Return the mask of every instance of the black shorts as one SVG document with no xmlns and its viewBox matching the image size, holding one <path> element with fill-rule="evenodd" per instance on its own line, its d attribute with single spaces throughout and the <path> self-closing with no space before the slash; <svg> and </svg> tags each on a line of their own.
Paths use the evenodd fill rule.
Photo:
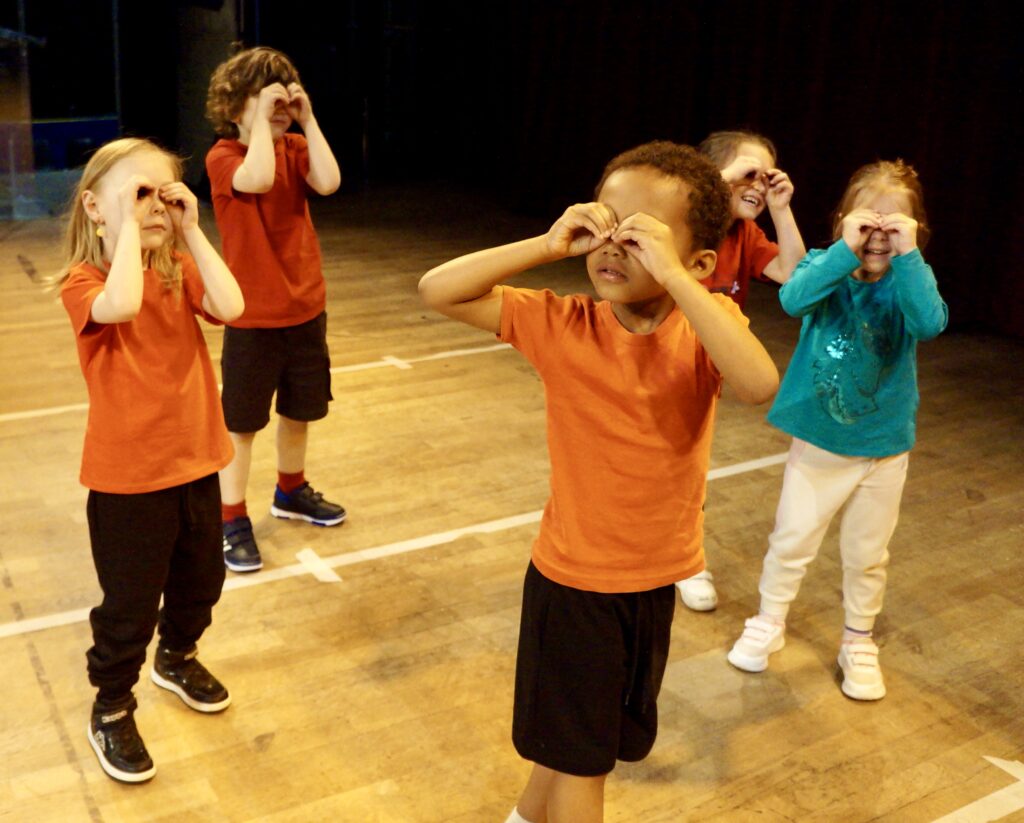
<svg viewBox="0 0 1024 823">
<path fill-rule="evenodd" d="M 579 776 L 600 776 L 613 770 L 616 760 L 636 761 L 649 754 L 657 734 L 657 698 L 666 666 L 675 601 L 674 585 L 638 593 L 606 594 L 584 591 L 560 585 L 544 577 L 530 562 L 525 579 L 516 673 L 512 742 L 522 757 L 553 770 Z"/>
<path fill-rule="evenodd" d="M 222 357 L 222 401 L 226 424 L 229 432 L 246 433 L 259 431 L 267 425 L 272 397 L 277 393 L 276 410 L 278 414 L 299 421 L 314 421 L 326 416 L 331 395 L 330 359 L 326 339 L 326 312 L 300 325 L 280 328 L 225 328 Z"/>
</svg>

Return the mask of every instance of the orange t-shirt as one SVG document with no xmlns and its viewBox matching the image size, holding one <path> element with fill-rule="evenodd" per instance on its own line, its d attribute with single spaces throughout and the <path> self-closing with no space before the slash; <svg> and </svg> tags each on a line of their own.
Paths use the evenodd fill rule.
<svg viewBox="0 0 1024 823">
<path fill-rule="evenodd" d="M 779 245 L 770 241 L 758 225 L 750 220 L 737 220 L 731 227 L 717 251 L 717 260 L 714 273 L 700 282 L 710 292 L 727 294 L 743 309 L 752 278 L 768 281 L 763 275 L 764 268 L 779 254 Z"/>
<path fill-rule="evenodd" d="M 276 172 L 272 188 L 264 194 L 243 193 L 234 190 L 232 184 L 234 174 L 245 159 L 248 148 L 237 140 L 220 139 L 209 151 L 206 160 L 215 216 L 221 238 L 224 259 L 239 283 L 245 300 L 245 312 L 231 326 L 242 328 L 278 328 L 297 325 L 317 317 L 326 307 L 326 289 L 322 272 L 321 251 L 308 209 L 306 177 L 310 168 L 307 144 L 304 136 L 287 132 L 275 145 Z"/>
<path fill-rule="evenodd" d="M 620 325 L 608 304 L 580 295 L 563 297 L 544 291 L 503 287 L 500 339 L 515 346 L 537 370 L 545 386 L 551 493 L 532 552 L 533 563 L 546 577 L 565 586 L 605 593 L 646 591 L 693 575 L 704 568 L 702 543 L 703 511 L 715 408 L 722 380 L 684 314 L 675 308 L 652 334 L 633 334 Z M 737 317 L 744 318 L 732 301 L 718 297 Z"/>
<path fill-rule="evenodd" d="M 130 494 L 149 492 L 184 484 L 220 470 L 230 462 L 233 452 L 224 421 L 217 385 L 205 341 L 195 315 L 217 322 L 200 308 L 205 290 L 193 259 L 183 255 L 183 282 L 180 294 L 162 287 L 158 271 L 145 270 L 142 308 L 132 321 L 116 324 L 102 324 L 91 321 L 91 305 L 104 288 L 106 273 L 84 262 L 73 268 L 60 293 L 76 335 L 77 349 L 90 400 L 80 478 L 83 485 L 99 492 Z"/>
</svg>

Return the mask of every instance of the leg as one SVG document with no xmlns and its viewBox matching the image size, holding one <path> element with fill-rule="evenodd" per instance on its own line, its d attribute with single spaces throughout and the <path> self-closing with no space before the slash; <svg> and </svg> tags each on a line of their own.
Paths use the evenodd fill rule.
<svg viewBox="0 0 1024 823">
<path fill-rule="evenodd" d="M 296 474 L 304 471 L 308 438 L 308 422 L 295 420 L 279 414 L 277 433 L 277 439 L 278 471 L 286 474 Z"/>
<path fill-rule="evenodd" d="M 90 614 L 94 643 L 86 654 L 90 681 L 98 690 L 98 704 L 117 706 L 130 700 L 131 691 L 136 682 L 158 619 L 159 602 L 165 583 L 178 528 L 176 497 L 171 490 L 125 496 L 90 492 L 87 510 L 93 556 L 104 600 Z"/>
<path fill-rule="evenodd" d="M 896 525 L 908 464 L 908 454 L 904 454 L 872 461 L 872 469 L 853 493 L 842 518 L 840 534 L 840 549 L 843 566 L 844 607 L 846 614 L 846 627 L 863 632 L 870 632 L 882 605 L 886 583 L 886 570 L 889 560 L 888 545 Z"/>
<path fill-rule="evenodd" d="M 791 603 L 795 599 L 807 567 L 817 554 L 830 522 L 856 486 L 866 469 L 866 460 L 835 455 L 799 440 L 794 440 L 784 474 L 783 486 L 777 511 L 775 528 L 769 538 L 769 547 L 764 562 L 760 586 L 762 613 L 781 621 L 785 620 Z"/>
<path fill-rule="evenodd" d="M 551 783 L 548 801 L 548 823 L 602 823 L 603 815 L 605 775 L 594 777 L 582 777 L 560 773 L 556 773 Z"/>
<path fill-rule="evenodd" d="M 234 447 L 235 454 L 230 464 L 219 473 L 221 498 L 224 504 L 233 505 L 242 503 L 245 499 L 251 464 L 252 448 L 256 432 L 242 433 L 229 432 L 229 436 Z"/>
<path fill-rule="evenodd" d="M 553 770 L 535 763 L 527 783 L 517 804 L 516 808 L 520 815 L 531 823 L 547 823 L 547 812 L 548 798 L 552 782 L 556 774 Z"/>
</svg>

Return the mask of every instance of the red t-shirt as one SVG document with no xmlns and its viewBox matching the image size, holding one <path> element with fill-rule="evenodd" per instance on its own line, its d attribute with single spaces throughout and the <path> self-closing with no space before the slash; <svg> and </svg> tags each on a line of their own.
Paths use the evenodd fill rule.
<svg viewBox="0 0 1024 823">
<path fill-rule="evenodd" d="M 278 328 L 297 325 L 318 316 L 325 309 L 326 295 L 320 248 L 308 209 L 306 177 L 310 169 L 308 149 L 305 136 L 287 132 L 275 145 L 276 172 L 273 187 L 264 194 L 243 193 L 232 189 L 233 176 L 245 158 L 248 148 L 237 140 L 220 139 L 211 149 L 206 158 L 215 217 L 221 237 L 224 258 L 241 288 L 245 301 L 245 313 L 229 325 L 241 328 Z"/>
<path fill-rule="evenodd" d="M 154 491 L 186 483 L 219 471 L 231 461 L 233 451 L 224 421 L 217 384 L 196 313 L 217 324 L 201 307 L 205 290 L 193 259 L 183 255 L 183 281 L 180 293 L 162 287 L 158 271 L 145 270 L 142 308 L 133 320 L 117 324 L 100 324 L 91 319 L 91 305 L 104 288 L 106 273 L 84 262 L 73 268 L 60 293 L 75 332 L 78 353 L 90 400 L 80 478 L 83 485 L 99 492 L 133 494 Z"/>
<path fill-rule="evenodd" d="M 757 224 L 750 220 L 736 220 L 717 251 L 718 256 L 714 273 L 700 282 L 708 291 L 725 294 L 730 297 L 743 309 L 751 278 L 767 280 L 763 275 L 764 268 L 779 254 L 779 245 L 769 240 Z"/>
<path fill-rule="evenodd" d="M 563 585 L 590 591 L 614 593 L 650 590 L 690 576 L 704 569 L 702 542 L 703 511 L 715 408 L 722 380 L 685 315 L 675 308 L 652 334 L 633 334 L 620 325 L 607 301 L 597 303 L 583 295 L 560 297 L 551 292 L 503 287 L 500 339 L 515 346 L 537 370 L 545 386 L 551 493 L 532 552 L 533 562 L 546 577 Z M 718 297 L 738 317 L 744 317 L 729 299 Z"/>
</svg>

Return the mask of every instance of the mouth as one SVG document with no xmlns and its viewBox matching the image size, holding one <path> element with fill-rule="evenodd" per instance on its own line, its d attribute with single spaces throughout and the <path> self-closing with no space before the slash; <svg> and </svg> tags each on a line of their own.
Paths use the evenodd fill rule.
<svg viewBox="0 0 1024 823">
<path fill-rule="evenodd" d="M 887 256 L 891 253 L 891 248 L 883 247 L 865 247 L 864 252 L 865 256 L 875 256 L 880 257 Z"/>
<path fill-rule="evenodd" d="M 750 194 L 746 194 L 740 197 L 742 202 L 754 208 L 761 208 L 761 199 L 755 195 Z"/>
<path fill-rule="evenodd" d="M 596 276 L 600 279 L 610 283 L 620 283 L 624 282 L 628 279 L 625 274 L 613 268 L 605 266 L 601 266 L 596 271 Z"/>
</svg>

